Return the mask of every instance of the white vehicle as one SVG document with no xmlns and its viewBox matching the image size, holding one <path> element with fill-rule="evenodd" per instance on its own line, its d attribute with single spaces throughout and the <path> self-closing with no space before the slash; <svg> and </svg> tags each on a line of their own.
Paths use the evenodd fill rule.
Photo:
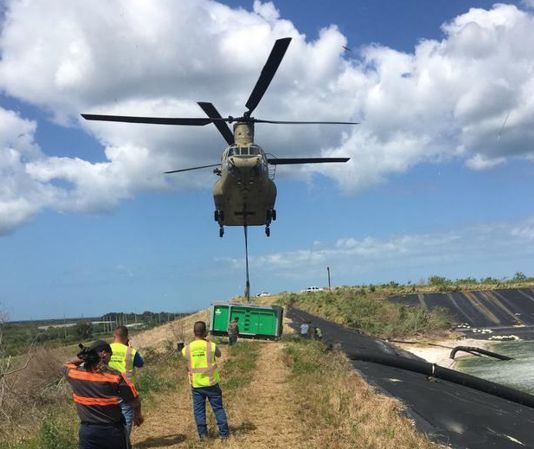
<svg viewBox="0 0 534 449">
<path fill-rule="evenodd" d="M 302 289 L 302 293 L 312 293 L 319 292 L 325 290 L 322 288 L 320 288 L 316 286 L 310 286 L 303 290 Z"/>
<path fill-rule="evenodd" d="M 270 296 L 272 295 L 268 292 L 264 291 L 256 295 L 259 297 L 263 297 Z"/>
</svg>

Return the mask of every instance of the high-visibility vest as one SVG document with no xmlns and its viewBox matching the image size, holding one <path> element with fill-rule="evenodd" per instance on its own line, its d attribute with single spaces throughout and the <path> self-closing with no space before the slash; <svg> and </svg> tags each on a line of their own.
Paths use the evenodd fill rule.
<svg viewBox="0 0 534 449">
<path fill-rule="evenodd" d="M 137 351 L 130 346 L 120 343 L 111 343 L 112 355 L 109 364 L 110 367 L 119 371 L 125 375 L 134 385 L 136 380 L 135 375 L 134 359 Z"/>
<path fill-rule="evenodd" d="M 204 340 L 195 340 L 183 348 L 182 353 L 187 362 L 189 378 L 192 387 L 196 388 L 213 386 L 219 383 L 220 379 L 220 375 L 217 366 L 215 354 L 216 348 L 215 343 Z"/>
</svg>

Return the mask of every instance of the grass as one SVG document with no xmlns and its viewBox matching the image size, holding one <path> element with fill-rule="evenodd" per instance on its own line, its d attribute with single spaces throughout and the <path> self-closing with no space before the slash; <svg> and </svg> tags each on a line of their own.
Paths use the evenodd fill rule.
<svg viewBox="0 0 534 449">
<path fill-rule="evenodd" d="M 282 295 L 279 299 L 279 303 L 294 306 L 311 313 L 353 328 L 358 328 L 371 335 L 387 338 L 412 336 L 418 334 L 429 334 L 442 332 L 448 330 L 451 326 L 451 320 L 446 310 L 438 309 L 427 311 L 419 307 L 409 307 L 387 301 L 383 291 L 372 290 L 364 288 L 339 288 L 331 291 L 324 291 L 308 294 L 304 293 L 298 294 L 293 293 Z"/>
<path fill-rule="evenodd" d="M 346 449 L 353 448 L 378 449 L 386 448 L 405 449 L 436 449 L 445 447 L 428 440 L 425 436 L 414 429 L 413 423 L 404 416 L 401 404 L 394 399 L 378 394 L 357 374 L 344 356 L 337 352 L 326 352 L 325 347 L 320 342 L 293 339 L 285 343 L 285 362 L 291 370 L 289 382 L 295 393 L 293 399 L 296 415 L 308 431 L 306 438 L 306 447 Z"/>
<path fill-rule="evenodd" d="M 141 397 L 145 400 L 149 401 L 157 393 L 175 391 L 182 379 L 186 378 L 185 366 L 181 362 L 181 355 L 172 348 L 168 348 L 162 353 L 146 348 L 143 353 L 145 365 L 137 376 L 136 382 L 136 386 Z"/>
<path fill-rule="evenodd" d="M 228 349 L 228 357 L 225 361 L 221 369 L 221 387 L 225 393 L 230 393 L 238 390 L 248 385 L 251 381 L 253 377 L 259 350 L 258 345 L 253 342 L 249 342 L 240 340 L 238 344 Z"/>
<path fill-rule="evenodd" d="M 18 428 L 19 432 L 11 438 L 0 442 L 0 449 L 76 449 L 78 446 L 78 419 L 74 407 L 49 407 L 40 418 L 35 417 L 38 424 L 37 432 L 34 428 L 26 429 Z"/>
</svg>

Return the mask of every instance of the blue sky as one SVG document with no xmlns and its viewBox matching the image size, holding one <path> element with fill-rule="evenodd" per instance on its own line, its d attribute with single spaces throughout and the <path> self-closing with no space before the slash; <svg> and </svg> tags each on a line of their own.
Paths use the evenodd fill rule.
<svg viewBox="0 0 534 449">
<path fill-rule="evenodd" d="M 11 319 L 96 315 L 111 311 L 191 311 L 242 293 L 244 285 L 243 230 L 229 227 L 222 240 L 212 219 L 211 172 L 162 177 L 162 170 L 217 162 L 225 145 L 214 127 L 182 129 L 115 124 L 90 124 L 79 120 L 78 112 L 189 116 L 201 114 L 194 101 L 213 101 L 223 114 L 239 114 L 275 39 L 289 35 L 294 38 L 276 77 L 255 115 L 260 118 L 346 120 L 362 121 L 357 128 L 287 128 L 256 126 L 256 142 L 277 156 L 349 155 L 352 161 L 344 167 L 278 168 L 277 218 L 267 239 L 262 228 L 250 229 L 251 281 L 253 294 L 264 290 L 275 292 L 326 284 L 326 266 L 330 266 L 334 285 L 421 280 L 435 274 L 451 277 L 508 277 L 519 271 L 532 275 L 534 232 L 532 158 L 534 78 L 534 13 L 527 1 L 497 5 L 484 1 L 387 1 L 375 1 L 303 2 L 151 2 L 150 6 L 120 1 L 107 2 L 106 16 L 96 1 L 85 5 L 56 0 L 46 4 L 7 2 L 7 14 L 2 20 L 0 46 L 0 177 L 0 305 Z"/>
</svg>

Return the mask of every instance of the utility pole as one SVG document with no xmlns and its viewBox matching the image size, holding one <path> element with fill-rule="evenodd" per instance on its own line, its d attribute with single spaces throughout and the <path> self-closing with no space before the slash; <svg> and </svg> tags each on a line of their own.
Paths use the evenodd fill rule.
<svg viewBox="0 0 534 449">
<path fill-rule="evenodd" d="M 328 282 L 328 287 L 330 291 L 331 289 L 331 283 L 330 274 L 330 270 L 329 266 L 327 266 Z"/>
</svg>

